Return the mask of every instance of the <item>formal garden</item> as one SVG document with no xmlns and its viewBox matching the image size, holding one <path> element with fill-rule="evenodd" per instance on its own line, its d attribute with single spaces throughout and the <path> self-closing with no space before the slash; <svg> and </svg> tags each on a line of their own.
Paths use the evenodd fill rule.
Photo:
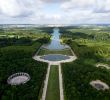
<svg viewBox="0 0 110 100">
<path fill-rule="evenodd" d="M 109 100 L 110 96 L 110 88 L 109 90 L 110 82 L 110 43 L 109 45 L 110 39 L 110 33 L 109 28 L 97 28 L 71 27 L 63 28 L 63 26 L 60 30 L 61 36 L 61 40 L 62 44 L 67 44 L 72 48 L 67 48 L 59 50 L 52 50 L 45 48 L 45 45 L 49 44 L 49 43 L 51 39 L 52 28 L 44 27 L 46 28 L 31 28 L 27 29 L 23 28 L 18 28 L 6 29 L 0 30 L 0 87 L 0 99 L 3 100 L 36 100 L 40 100 L 42 96 L 44 84 L 45 76 L 46 78 L 47 68 L 48 64 L 43 62 L 36 61 L 32 58 L 36 53 L 39 49 L 39 51 L 37 56 L 42 56 L 44 55 L 53 54 L 57 56 L 57 54 L 61 54 L 69 56 L 77 56 L 75 61 L 74 61 L 70 63 L 61 64 L 63 78 L 64 98 L 66 100 L 74 100 L 72 99 L 79 100 Z M 49 84 L 47 88 L 46 99 L 51 100 L 51 98 L 57 99 L 59 100 L 59 84 L 58 84 L 60 80 L 58 82 L 58 64 L 56 68 L 56 66 L 52 66 L 50 73 L 49 80 Z M 74 51 L 75 55 L 72 53 L 72 49 Z M 53 83 L 57 80 L 56 84 Z M 51 94 L 50 91 L 54 91 Z M 54 89 L 54 84 L 56 87 Z M 18 79 L 21 78 L 21 80 Z"/>
</svg>

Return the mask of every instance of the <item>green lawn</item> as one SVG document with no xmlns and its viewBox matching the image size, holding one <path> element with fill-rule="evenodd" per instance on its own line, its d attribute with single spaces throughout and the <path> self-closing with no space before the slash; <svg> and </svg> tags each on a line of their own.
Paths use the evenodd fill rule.
<svg viewBox="0 0 110 100">
<path fill-rule="evenodd" d="M 38 55 L 42 55 L 51 54 L 62 54 L 72 56 L 72 53 L 70 49 L 60 50 L 49 50 L 42 48 L 39 53 Z"/>
<path fill-rule="evenodd" d="M 46 100 L 60 100 L 60 96 L 59 83 L 59 75 L 58 66 L 51 66 L 50 71 L 49 79 L 48 84 L 46 98 Z"/>
</svg>

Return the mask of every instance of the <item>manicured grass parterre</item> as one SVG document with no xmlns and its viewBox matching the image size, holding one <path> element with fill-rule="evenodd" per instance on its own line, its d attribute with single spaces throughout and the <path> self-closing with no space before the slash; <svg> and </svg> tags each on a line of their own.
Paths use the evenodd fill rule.
<svg viewBox="0 0 110 100">
<path fill-rule="evenodd" d="M 46 96 L 46 100 L 60 100 L 60 96 L 59 83 L 59 75 L 58 66 L 56 65 L 57 66 L 53 65 L 52 65 L 50 69 L 50 73 L 48 83 L 47 91 Z"/>
</svg>

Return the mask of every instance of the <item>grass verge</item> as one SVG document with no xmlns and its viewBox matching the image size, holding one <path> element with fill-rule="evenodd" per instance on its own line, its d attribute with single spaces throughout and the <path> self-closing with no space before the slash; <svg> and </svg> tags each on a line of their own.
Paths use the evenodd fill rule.
<svg viewBox="0 0 110 100">
<path fill-rule="evenodd" d="M 48 84 L 46 98 L 46 100 L 60 100 L 60 96 L 59 83 L 59 75 L 58 66 L 51 66 L 50 71 L 49 79 Z"/>
</svg>

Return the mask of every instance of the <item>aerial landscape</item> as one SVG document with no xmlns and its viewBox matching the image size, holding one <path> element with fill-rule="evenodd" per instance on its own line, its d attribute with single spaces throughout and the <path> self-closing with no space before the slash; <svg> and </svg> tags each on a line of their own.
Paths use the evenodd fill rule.
<svg viewBox="0 0 110 100">
<path fill-rule="evenodd" d="M 47 0 L 5 0 L 4 1 L 0 0 L 0 100 L 110 100 L 110 6 L 109 8 L 110 0 Z"/>
</svg>

